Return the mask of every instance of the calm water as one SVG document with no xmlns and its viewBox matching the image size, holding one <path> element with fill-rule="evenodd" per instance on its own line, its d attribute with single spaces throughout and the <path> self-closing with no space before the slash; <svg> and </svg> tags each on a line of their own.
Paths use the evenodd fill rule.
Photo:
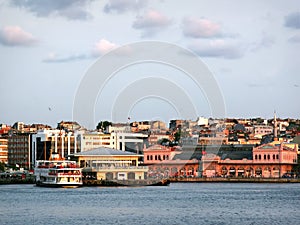
<svg viewBox="0 0 300 225">
<path fill-rule="evenodd" d="M 166 187 L 117 188 L 87 187 L 75 189 L 51 188 L 41 188 L 30 185 L 0 185 L 0 224 L 274 224 L 300 224 L 300 184 L 246 184 L 224 183 L 176 183 Z"/>
</svg>

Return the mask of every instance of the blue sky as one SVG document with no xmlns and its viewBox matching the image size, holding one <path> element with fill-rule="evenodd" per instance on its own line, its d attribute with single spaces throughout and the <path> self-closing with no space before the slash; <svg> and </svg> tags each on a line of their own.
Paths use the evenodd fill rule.
<svg viewBox="0 0 300 225">
<path fill-rule="evenodd" d="M 17 121 L 28 123 L 46 123 L 54 126 L 61 120 L 72 120 L 72 112 L 74 97 L 81 81 L 90 67 L 103 55 L 119 46 L 141 41 L 153 40 L 171 43 L 188 49 L 197 54 L 213 73 L 223 94 L 227 117 L 241 117 L 246 118 L 259 116 L 265 118 L 271 118 L 275 109 L 279 117 L 299 118 L 300 110 L 298 99 L 300 92 L 300 66 L 299 62 L 300 38 L 300 8 L 298 0 L 284 1 L 216 1 L 199 1 L 195 0 L 185 1 L 155 0 L 151 1 L 111 0 L 100 1 L 94 0 L 67 0 L 55 1 L 29 0 L 25 1 L 17 0 L 6 1 L 0 0 L 0 71 L 1 75 L 0 90 L 0 123 L 12 124 Z M 119 72 L 119 76 L 114 77 L 99 96 L 95 106 L 95 122 L 111 118 L 110 106 L 112 101 L 118 97 L 119 90 L 144 76 L 164 76 L 176 83 L 184 89 L 195 104 L 199 116 L 211 116 L 208 104 L 203 93 L 195 88 L 177 71 L 158 65 L 136 65 Z M 160 119 L 167 120 L 180 117 L 172 105 L 162 99 L 149 97 L 133 105 L 128 115 L 133 120 Z"/>
</svg>

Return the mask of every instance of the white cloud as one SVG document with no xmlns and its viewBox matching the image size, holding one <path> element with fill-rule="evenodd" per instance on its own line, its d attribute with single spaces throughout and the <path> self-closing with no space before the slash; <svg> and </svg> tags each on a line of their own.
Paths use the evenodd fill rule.
<svg viewBox="0 0 300 225">
<path fill-rule="evenodd" d="M 201 41 L 196 41 L 189 45 L 189 48 L 193 51 L 200 56 L 205 57 L 212 57 L 219 58 L 232 59 L 241 58 L 243 55 L 243 47 L 238 44 L 229 41 L 225 41 L 221 39 L 217 39 L 219 40 Z"/>
<path fill-rule="evenodd" d="M 95 43 L 91 51 L 84 53 L 74 53 L 67 55 L 62 55 L 54 53 L 53 52 L 48 54 L 43 61 L 45 63 L 63 63 L 76 61 L 81 60 L 92 59 L 101 56 L 118 47 L 118 45 L 109 41 L 105 39 L 100 39 L 99 41 Z M 121 54 L 127 54 L 130 52 L 128 48 L 124 47 L 120 53 Z"/>
<path fill-rule="evenodd" d="M 91 14 L 88 12 L 87 7 L 93 0 L 54 0 L 50 1 L 40 0 L 11 0 L 11 4 L 18 7 L 23 8 L 27 10 L 35 15 L 39 17 L 46 17 L 56 15 L 72 20 L 85 20 L 91 18 Z"/>
<path fill-rule="evenodd" d="M 114 49 L 118 47 L 118 45 L 109 41 L 105 39 L 102 39 L 100 40 L 96 43 L 95 44 L 92 54 L 95 56 L 99 56 L 105 54 Z"/>
<path fill-rule="evenodd" d="M 46 63 L 63 63 L 75 61 L 87 59 L 91 58 L 91 56 L 84 54 L 73 54 L 66 56 L 59 55 L 55 53 L 49 53 L 47 57 L 45 59 L 41 60 Z"/>
<path fill-rule="evenodd" d="M 298 29 L 300 29 L 300 12 L 293 12 L 295 13 L 291 13 L 285 17 L 285 26 L 288 27 Z"/>
<path fill-rule="evenodd" d="M 197 38 L 204 38 L 219 37 L 221 34 L 221 26 L 218 24 L 207 19 L 201 18 L 187 17 L 183 19 L 182 24 L 183 34 L 188 37 Z"/>
<path fill-rule="evenodd" d="M 167 26 L 171 25 L 171 19 L 168 18 L 168 17 L 161 13 L 155 10 L 148 10 L 144 15 L 138 16 L 136 18 L 132 26 L 134 29 L 138 29 L 143 30 L 142 36 L 151 36 L 164 28 L 169 27 Z"/>
<path fill-rule="evenodd" d="M 18 26 L 5 26 L 4 28 L 0 30 L 0 42 L 2 45 L 11 46 L 29 46 L 33 45 L 37 43 L 37 40 L 32 34 L 25 31 L 21 28 Z"/>
<path fill-rule="evenodd" d="M 147 6 L 148 0 L 109 0 L 107 4 L 104 7 L 104 12 L 109 13 L 115 12 L 118 13 L 123 13 L 127 11 L 134 10 L 138 10 L 143 8 Z"/>
</svg>

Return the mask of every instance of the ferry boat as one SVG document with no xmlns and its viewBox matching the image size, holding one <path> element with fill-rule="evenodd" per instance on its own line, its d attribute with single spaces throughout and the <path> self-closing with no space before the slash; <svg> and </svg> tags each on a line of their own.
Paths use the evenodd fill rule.
<svg viewBox="0 0 300 225">
<path fill-rule="evenodd" d="M 34 173 L 36 177 L 36 186 L 59 187 L 79 187 L 83 185 L 81 168 L 77 166 L 75 161 L 59 160 L 37 160 L 35 168 Z"/>
</svg>

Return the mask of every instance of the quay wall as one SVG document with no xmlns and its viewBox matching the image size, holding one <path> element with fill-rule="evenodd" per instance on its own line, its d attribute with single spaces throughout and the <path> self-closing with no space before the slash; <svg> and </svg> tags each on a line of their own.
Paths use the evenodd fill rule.
<svg viewBox="0 0 300 225">
<path fill-rule="evenodd" d="M 211 178 L 203 178 L 198 177 L 194 178 L 169 178 L 169 179 L 171 183 L 176 182 L 221 182 L 230 182 L 251 183 L 300 183 L 300 178 L 223 178 L 219 177 Z"/>
</svg>

